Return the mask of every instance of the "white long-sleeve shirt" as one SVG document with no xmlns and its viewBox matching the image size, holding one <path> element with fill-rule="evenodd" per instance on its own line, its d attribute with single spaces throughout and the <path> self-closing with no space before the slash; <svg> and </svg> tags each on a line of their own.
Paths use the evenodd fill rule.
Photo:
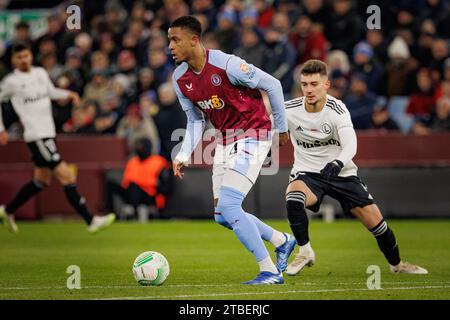
<svg viewBox="0 0 450 320">
<path fill-rule="evenodd" d="M 11 100 L 12 105 L 18 116 L 24 128 L 24 141 L 29 142 L 39 140 L 43 138 L 54 138 L 56 134 L 51 105 L 51 99 L 62 99 L 67 98 L 70 92 L 66 90 L 55 88 L 49 77 L 47 72 L 41 67 L 32 67 L 29 72 L 22 72 L 16 69 L 11 73 L 6 76 L 0 85 L 0 102 Z M 0 132 L 5 130 L 0 111 Z"/>
<path fill-rule="evenodd" d="M 325 106 L 320 112 L 314 113 L 307 112 L 304 103 L 304 97 L 298 98 L 285 102 L 291 141 L 295 150 L 294 154 L 295 160 L 292 173 L 303 171 L 319 173 L 328 163 L 336 159 L 342 161 L 344 166 L 338 176 L 348 176 L 357 175 L 357 167 L 352 160 L 356 153 L 357 149 L 357 140 L 349 112 L 343 102 L 327 94 Z"/>
</svg>

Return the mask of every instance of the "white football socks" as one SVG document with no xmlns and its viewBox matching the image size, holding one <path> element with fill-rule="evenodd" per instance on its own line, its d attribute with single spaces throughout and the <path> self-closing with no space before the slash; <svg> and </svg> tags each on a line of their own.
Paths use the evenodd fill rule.
<svg viewBox="0 0 450 320">
<path fill-rule="evenodd" d="M 287 238 L 284 233 L 280 232 L 281 231 L 274 230 L 271 239 L 269 240 L 276 248 L 284 244 L 287 240 Z"/>
<path fill-rule="evenodd" d="M 260 270 L 260 272 L 267 271 L 276 274 L 280 273 L 272 261 L 270 256 L 269 256 L 264 259 L 258 262 Z"/>
</svg>

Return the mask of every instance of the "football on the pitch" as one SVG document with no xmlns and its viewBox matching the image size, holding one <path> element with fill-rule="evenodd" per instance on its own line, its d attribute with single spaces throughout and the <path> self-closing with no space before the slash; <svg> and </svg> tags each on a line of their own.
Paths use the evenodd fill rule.
<svg viewBox="0 0 450 320">
<path fill-rule="evenodd" d="M 157 252 L 152 251 L 148 251 L 140 254 L 135 260 L 133 264 L 132 270 L 135 278 L 138 283 L 143 286 L 157 286 L 162 285 L 167 278 L 170 271 L 168 262 L 166 258 L 161 254 Z"/>
</svg>

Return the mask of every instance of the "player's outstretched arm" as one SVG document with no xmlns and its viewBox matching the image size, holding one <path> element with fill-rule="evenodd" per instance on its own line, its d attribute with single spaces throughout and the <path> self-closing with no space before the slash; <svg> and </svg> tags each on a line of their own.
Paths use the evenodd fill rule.
<svg viewBox="0 0 450 320">
<path fill-rule="evenodd" d="M 7 144 L 9 138 L 3 122 L 2 113 L 1 103 L 10 100 L 10 99 L 13 94 L 12 86 L 5 79 L 0 85 L 0 145 L 3 146 Z"/>
<path fill-rule="evenodd" d="M 205 120 L 203 114 L 195 108 L 191 101 L 184 96 L 174 78 L 173 85 L 179 101 L 187 117 L 187 124 L 184 139 L 179 152 L 173 160 L 173 170 L 175 176 L 181 179 L 183 178 L 182 168 L 187 166 L 192 153 L 201 139 L 205 125 Z"/>
<path fill-rule="evenodd" d="M 338 130 L 339 139 L 341 144 L 342 149 L 340 153 L 336 159 L 326 165 L 321 171 L 322 174 L 329 178 L 333 177 L 338 176 L 342 168 L 356 155 L 357 147 L 357 139 L 356 134 L 353 127 L 347 126 Z"/>
<path fill-rule="evenodd" d="M 284 103 L 284 99 L 282 87 L 280 81 L 267 73 L 237 57 L 232 57 L 227 66 L 227 73 L 231 82 L 236 85 L 243 85 L 253 89 L 257 88 L 267 92 L 272 109 L 272 113 L 274 117 L 275 127 L 280 133 L 280 145 L 287 143 L 289 139 L 287 121 Z"/>
</svg>

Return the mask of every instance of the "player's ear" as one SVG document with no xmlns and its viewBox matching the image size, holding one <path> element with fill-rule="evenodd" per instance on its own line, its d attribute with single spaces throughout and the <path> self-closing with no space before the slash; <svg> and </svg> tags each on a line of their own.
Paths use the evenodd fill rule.
<svg viewBox="0 0 450 320">
<path fill-rule="evenodd" d="M 327 78 L 325 84 L 325 88 L 328 90 L 330 88 L 331 84 L 330 80 Z"/>
<path fill-rule="evenodd" d="M 197 35 L 192 35 L 191 40 L 191 46 L 194 47 L 198 44 L 200 39 L 199 38 Z"/>
</svg>

